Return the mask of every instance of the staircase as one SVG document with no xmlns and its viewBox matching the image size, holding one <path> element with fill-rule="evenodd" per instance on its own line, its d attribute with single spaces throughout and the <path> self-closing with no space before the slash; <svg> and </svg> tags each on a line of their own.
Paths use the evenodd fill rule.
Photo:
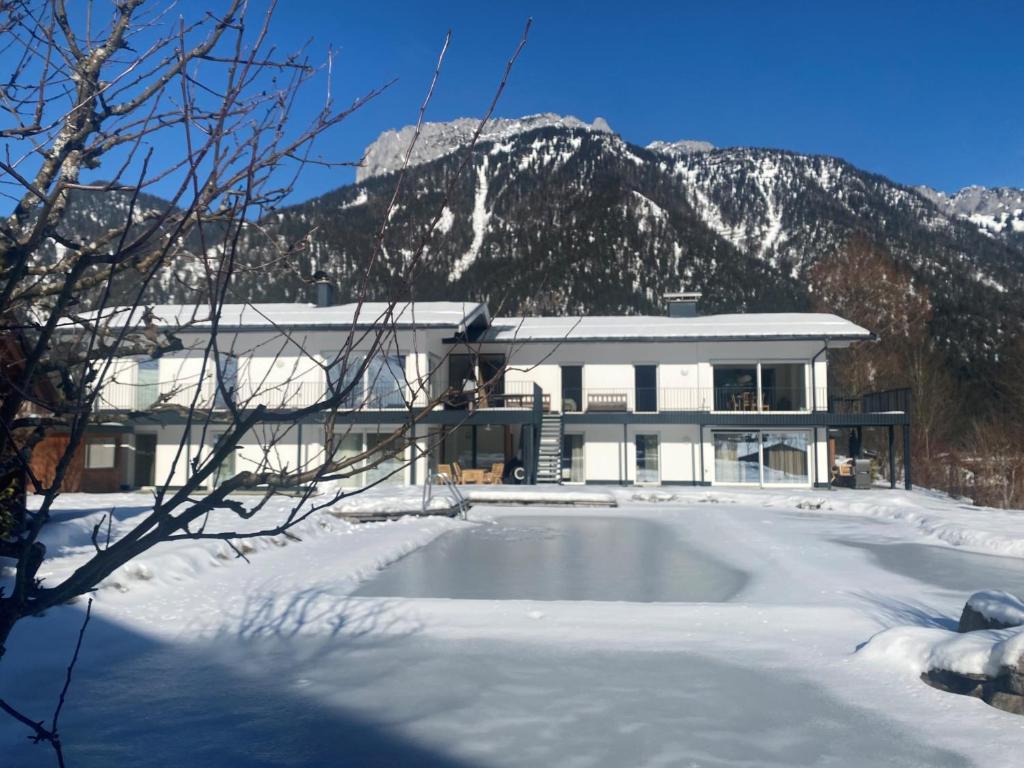
<svg viewBox="0 0 1024 768">
<path fill-rule="evenodd" d="M 537 484 L 556 484 L 561 482 L 561 461 L 563 428 L 561 414 L 555 413 L 545 413 L 542 417 L 538 458 Z"/>
</svg>

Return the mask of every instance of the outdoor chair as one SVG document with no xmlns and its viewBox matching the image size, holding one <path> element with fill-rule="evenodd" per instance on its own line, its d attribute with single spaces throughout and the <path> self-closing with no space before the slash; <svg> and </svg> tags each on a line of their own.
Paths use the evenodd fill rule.
<svg viewBox="0 0 1024 768">
<path fill-rule="evenodd" d="M 503 461 L 497 463 L 493 463 L 491 468 L 484 476 L 484 484 L 501 484 L 504 472 L 505 465 Z"/>
<path fill-rule="evenodd" d="M 452 472 L 450 476 L 452 481 L 457 484 L 463 484 L 463 472 L 459 462 L 452 462 L 451 466 Z"/>
<path fill-rule="evenodd" d="M 436 472 L 435 481 L 438 484 L 443 484 L 446 477 L 450 481 L 454 482 L 454 477 L 452 469 L 449 464 L 438 464 Z"/>
</svg>

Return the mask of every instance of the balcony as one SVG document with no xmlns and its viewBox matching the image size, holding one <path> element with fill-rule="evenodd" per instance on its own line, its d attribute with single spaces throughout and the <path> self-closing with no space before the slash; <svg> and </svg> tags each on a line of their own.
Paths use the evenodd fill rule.
<svg viewBox="0 0 1024 768">
<path fill-rule="evenodd" d="M 539 387 L 531 382 L 498 382 L 492 385 L 481 386 L 469 392 L 465 392 L 453 387 L 449 389 L 447 394 L 443 399 L 444 407 L 448 409 L 466 409 L 473 408 L 479 410 L 509 409 L 514 410 L 532 410 L 538 400 Z M 545 412 L 550 411 L 551 404 L 550 395 L 540 392 L 539 399 L 541 407 Z"/>
<path fill-rule="evenodd" d="M 199 410 L 227 410 L 227 405 L 220 390 L 208 379 L 201 385 L 185 380 L 142 384 L 110 382 L 105 385 L 95 403 L 94 410 L 101 412 L 130 412 L 187 409 L 193 405 Z M 243 384 L 233 391 L 231 399 L 237 408 L 247 410 L 261 405 L 271 409 L 296 409 L 309 407 L 325 401 L 330 395 L 324 383 L 313 381 L 306 382 L 287 381 Z M 397 388 L 393 387 L 372 387 L 368 390 L 351 392 L 339 407 L 339 411 L 366 410 L 370 411 L 401 410 L 426 406 L 431 402 L 429 389 L 408 387 Z"/>
<path fill-rule="evenodd" d="M 813 411 L 844 414 L 883 413 L 894 412 L 907 413 L 910 409 L 909 390 L 899 389 L 853 396 L 838 394 L 824 387 L 818 388 L 812 393 L 811 388 L 747 388 L 731 386 L 727 387 L 662 388 L 589 388 L 582 390 L 582 407 L 570 408 L 566 412 L 610 413 L 657 413 L 680 412 L 729 413 L 809 413 Z"/>
</svg>

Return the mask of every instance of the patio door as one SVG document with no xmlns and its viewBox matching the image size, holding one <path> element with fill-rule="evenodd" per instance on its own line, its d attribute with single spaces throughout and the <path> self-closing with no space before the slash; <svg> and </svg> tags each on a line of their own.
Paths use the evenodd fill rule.
<svg viewBox="0 0 1024 768">
<path fill-rule="evenodd" d="M 809 473 L 811 441 L 809 432 L 804 430 L 742 431 L 722 431 L 712 432 L 715 461 L 715 483 L 763 486 L 806 486 L 810 481 Z"/>
<path fill-rule="evenodd" d="M 636 434 L 635 439 L 635 476 L 637 484 L 656 484 L 660 482 L 659 439 L 658 434 Z"/>
</svg>

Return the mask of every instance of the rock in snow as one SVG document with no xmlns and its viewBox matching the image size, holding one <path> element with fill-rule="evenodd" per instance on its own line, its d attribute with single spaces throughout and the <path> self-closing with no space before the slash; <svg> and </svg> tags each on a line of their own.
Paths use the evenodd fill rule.
<svg viewBox="0 0 1024 768">
<path fill-rule="evenodd" d="M 966 603 L 959 621 L 958 632 L 963 633 L 988 629 L 1005 629 L 1024 625 L 1024 601 L 1006 592 L 1000 591 L 981 591 L 973 594 Z"/>
</svg>

